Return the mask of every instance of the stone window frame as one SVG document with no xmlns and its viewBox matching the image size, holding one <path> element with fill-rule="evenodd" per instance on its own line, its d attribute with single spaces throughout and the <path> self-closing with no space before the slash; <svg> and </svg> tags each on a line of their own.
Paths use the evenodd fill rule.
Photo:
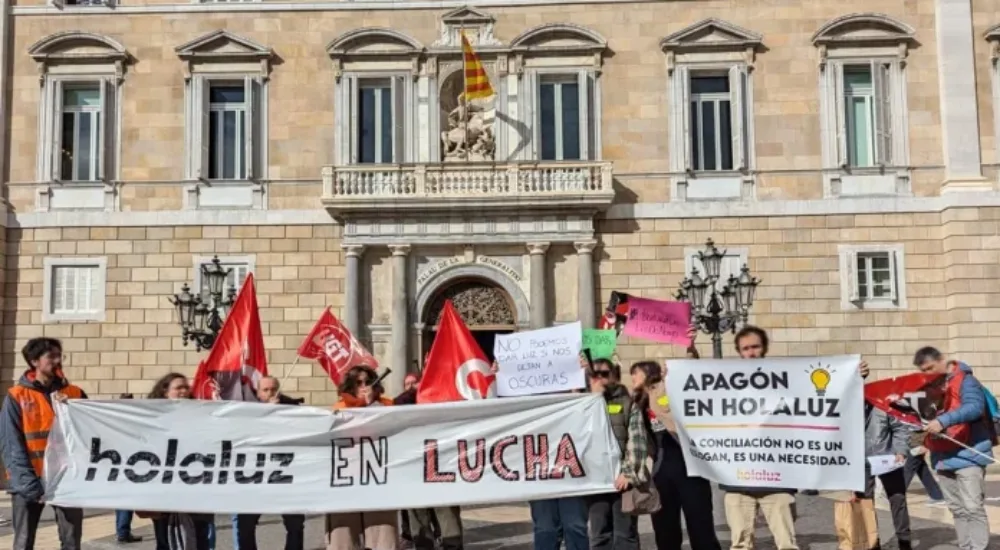
<svg viewBox="0 0 1000 550">
<path fill-rule="evenodd" d="M 911 194 L 911 174 L 908 133 L 907 53 L 915 41 L 915 29 L 901 21 L 879 13 L 847 14 L 827 22 L 811 37 L 819 55 L 818 87 L 819 87 L 824 194 L 825 198 L 880 196 L 907 196 Z M 887 97 L 890 135 L 881 139 L 890 141 L 889 146 L 880 148 L 882 160 L 874 167 L 848 167 L 847 162 L 847 137 L 843 67 L 863 64 L 886 68 L 888 79 L 885 83 L 889 90 Z M 878 130 L 872 136 L 879 141 Z"/>
<path fill-rule="evenodd" d="M 97 257 L 44 257 L 43 262 L 43 272 L 42 323 L 79 322 L 104 322 L 106 318 L 107 278 L 107 257 L 102 255 Z M 92 311 L 80 312 L 54 312 L 55 269 L 65 267 L 92 267 L 97 269 L 97 280 L 94 285 L 97 295 L 92 297 L 94 304 Z"/>
<path fill-rule="evenodd" d="M 993 98 L 994 147 L 996 159 L 1000 159 L 1000 23 L 988 29 L 984 34 L 984 39 L 990 44 L 990 61 L 991 65 L 990 74 Z M 1000 179 L 1000 170 L 997 174 L 998 181 Z"/>
<path fill-rule="evenodd" d="M 130 57 L 124 46 L 119 42 L 104 35 L 78 31 L 70 31 L 52 34 L 38 41 L 27 50 L 38 66 L 40 91 L 37 133 L 39 145 L 36 158 L 36 178 L 40 185 L 36 190 L 36 210 L 42 212 L 67 209 L 117 210 L 120 167 L 122 127 L 122 94 L 125 69 Z M 97 179 L 77 181 L 61 180 L 59 172 L 59 156 L 61 136 L 61 104 L 62 90 L 68 84 L 97 84 L 101 93 L 101 127 L 99 131 L 100 145 L 98 155 Z"/>
<path fill-rule="evenodd" d="M 393 124 L 393 159 L 389 166 L 415 162 L 417 155 L 417 92 L 416 81 L 419 75 L 420 62 L 425 52 L 424 46 L 412 37 L 391 29 L 378 27 L 367 27 L 349 31 L 332 40 L 325 49 L 332 61 L 335 79 L 334 92 L 334 152 L 335 164 L 339 166 L 359 165 L 357 140 L 359 119 L 357 113 L 359 82 L 370 79 L 388 79 L 392 90 Z"/>
<path fill-rule="evenodd" d="M 665 54 L 667 103 L 670 114 L 668 118 L 671 151 L 669 164 L 672 174 L 671 197 L 673 201 L 753 200 L 756 196 L 756 170 L 754 104 L 754 70 L 756 55 L 763 47 L 763 36 L 755 32 L 716 18 L 708 18 L 667 36 L 660 41 L 660 49 Z M 693 171 L 690 120 L 690 80 L 693 75 L 723 73 L 728 76 L 730 85 L 733 169 L 726 171 Z"/>
<path fill-rule="evenodd" d="M 906 285 L 905 253 L 903 243 L 893 243 L 891 244 L 838 244 L 839 270 L 838 268 L 841 294 L 841 309 L 845 311 L 883 310 L 904 310 L 908 308 Z M 860 297 L 858 293 L 857 258 L 861 255 L 875 255 L 886 254 L 889 260 L 890 270 L 892 271 L 890 300 L 871 300 Z"/>
<path fill-rule="evenodd" d="M 235 256 L 218 256 L 220 262 L 224 268 L 233 268 L 235 271 L 241 267 L 246 267 L 246 274 L 244 274 L 244 281 L 247 274 L 255 273 L 256 263 L 256 255 L 237 255 Z M 192 280 L 194 284 L 192 288 L 192 294 L 201 295 L 203 286 L 201 267 L 212 263 L 214 256 L 194 255 L 192 258 Z M 242 283 L 237 288 L 237 292 L 241 289 Z M 223 291 L 224 293 L 228 290 L 224 287 Z M 237 271 L 236 276 L 240 277 Z"/>
<path fill-rule="evenodd" d="M 191 184 L 185 187 L 184 209 L 266 209 L 264 182 L 268 179 L 268 114 L 270 75 L 275 52 L 270 48 L 225 30 L 219 29 L 174 48 L 178 57 L 184 64 L 185 180 Z M 209 162 L 209 92 L 213 83 L 243 83 L 251 112 L 251 130 L 244 142 L 244 155 L 247 159 L 245 178 L 231 180 L 208 178 Z"/>
<path fill-rule="evenodd" d="M 606 38 L 586 27 L 563 23 L 541 25 L 525 31 L 510 42 L 513 68 L 512 72 L 518 76 L 517 97 L 519 119 L 531 129 L 531 142 L 521 149 L 519 160 L 541 162 L 541 131 L 539 119 L 540 87 L 544 79 L 560 77 L 577 80 L 581 104 L 580 115 L 580 160 L 552 161 L 545 162 L 587 162 L 603 160 L 601 120 L 603 115 L 602 100 L 602 71 L 604 55 L 608 48 Z"/>
<path fill-rule="evenodd" d="M 741 270 L 744 265 L 748 265 L 749 251 L 749 247 L 729 247 L 725 248 L 720 248 L 725 254 L 720 264 L 718 289 L 720 289 L 728 282 L 728 275 L 739 277 Z M 693 268 L 697 267 L 700 275 L 704 278 L 706 274 L 705 270 L 698 258 L 698 253 L 704 251 L 704 246 L 700 247 L 685 247 L 684 252 L 684 277 L 690 277 Z M 726 261 L 734 258 L 736 259 L 736 263 Z M 731 268 L 726 266 L 735 266 Z"/>
</svg>

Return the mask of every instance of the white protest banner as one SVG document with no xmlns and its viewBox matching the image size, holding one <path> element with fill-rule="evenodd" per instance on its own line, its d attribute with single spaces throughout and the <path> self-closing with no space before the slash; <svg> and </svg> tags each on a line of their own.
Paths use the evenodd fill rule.
<svg viewBox="0 0 1000 550">
<path fill-rule="evenodd" d="M 52 504 L 73 507 L 204 513 L 314 513 L 405 509 L 556 498 L 612 491 L 620 454 L 611 432 L 602 396 L 559 395 L 395 407 L 377 407 L 331 411 L 326 409 L 238 402 L 147 400 L 92 401 L 78 400 L 56 405 L 56 415 L 45 459 L 46 500 Z"/>
<path fill-rule="evenodd" d="M 585 387 L 585 373 L 581 367 L 579 357 L 582 346 L 582 324 L 578 322 L 547 328 L 496 336 L 494 347 L 494 355 L 498 363 L 497 388 L 498 396 L 519 396 L 566 391 Z"/>
<path fill-rule="evenodd" d="M 729 486 L 863 491 L 865 480 L 865 459 L 863 381 L 858 370 L 860 356 L 837 356 L 833 357 L 721 360 L 670 360 L 668 364 L 667 391 L 671 408 L 678 425 L 678 431 L 689 475 L 698 476 Z"/>
</svg>

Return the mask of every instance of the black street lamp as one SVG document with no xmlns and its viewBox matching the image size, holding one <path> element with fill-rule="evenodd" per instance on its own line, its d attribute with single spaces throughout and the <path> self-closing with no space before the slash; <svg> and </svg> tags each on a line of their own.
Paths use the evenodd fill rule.
<svg viewBox="0 0 1000 550">
<path fill-rule="evenodd" d="M 704 279 L 697 268 L 693 268 L 690 277 L 686 277 L 681 283 L 680 288 L 675 296 L 677 300 L 691 303 L 692 322 L 697 329 L 712 336 L 713 350 L 713 357 L 720 360 L 723 356 L 722 347 L 722 334 L 728 331 L 735 332 L 738 325 L 746 323 L 753 303 L 756 288 L 760 280 L 750 275 L 748 266 L 744 264 L 738 277 L 731 275 L 725 283 L 720 284 L 720 267 L 726 252 L 717 249 L 712 239 L 707 239 L 705 250 L 697 253 L 705 271 Z"/>
<path fill-rule="evenodd" d="M 185 283 L 182 287 L 180 294 L 176 294 L 169 300 L 176 308 L 182 332 L 183 345 L 187 346 L 189 341 L 193 341 L 198 351 L 210 349 L 222 327 L 224 318 L 235 301 L 236 291 L 235 286 L 230 285 L 227 292 L 223 295 L 225 284 L 232 269 L 223 267 L 217 255 L 211 261 L 201 266 L 202 280 L 208 286 L 204 300 L 201 294 L 191 294 L 189 285 Z"/>
</svg>

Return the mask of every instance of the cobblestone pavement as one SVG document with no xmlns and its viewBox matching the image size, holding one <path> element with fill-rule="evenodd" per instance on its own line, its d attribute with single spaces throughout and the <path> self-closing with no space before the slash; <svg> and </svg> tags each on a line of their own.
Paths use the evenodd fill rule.
<svg viewBox="0 0 1000 550">
<path fill-rule="evenodd" d="M 527 505 L 519 504 L 477 508 L 464 511 L 466 548 L 481 550 L 500 549 L 531 550 L 531 524 Z M 916 482 L 909 498 L 915 547 L 921 550 L 955 549 L 954 534 L 950 514 L 945 508 L 925 505 L 927 498 Z M 826 496 L 799 495 L 797 505 L 798 517 L 796 525 L 801 550 L 836 550 L 836 540 L 833 528 L 833 501 Z M 127 548 L 137 550 L 153 550 L 152 527 L 148 521 L 136 518 L 133 524 L 134 534 L 144 537 L 142 543 L 121 545 L 115 542 L 113 512 L 87 511 L 84 529 L 84 550 L 99 550 Z M 282 550 L 284 533 L 280 517 L 264 516 L 257 532 L 260 550 Z M 40 527 L 36 549 L 41 550 L 57 550 L 58 544 L 51 513 L 47 512 Z M 323 548 L 323 521 L 321 517 L 309 517 L 306 528 L 306 550 L 319 550 Z M 884 549 L 895 549 L 887 502 L 879 502 L 879 521 Z M 218 534 L 217 550 L 232 549 L 231 524 L 228 517 L 219 516 L 217 520 Z M 990 548 L 1000 548 L 1000 502 L 993 501 L 990 507 L 991 532 L 995 533 Z M 725 548 L 730 537 L 722 514 L 720 494 L 716 494 L 716 527 Z M 647 517 L 640 521 L 643 548 L 654 548 L 651 525 Z M 774 548 L 771 538 L 763 524 L 759 522 L 758 543 L 759 550 Z M 12 548 L 12 531 L 9 526 L 0 528 L 0 548 Z M 0 509 L 0 513 L 9 518 L 9 508 Z M 1000 484 L 1000 476 L 991 475 L 992 481 Z M 1000 496 L 989 491 L 987 496 Z"/>
</svg>

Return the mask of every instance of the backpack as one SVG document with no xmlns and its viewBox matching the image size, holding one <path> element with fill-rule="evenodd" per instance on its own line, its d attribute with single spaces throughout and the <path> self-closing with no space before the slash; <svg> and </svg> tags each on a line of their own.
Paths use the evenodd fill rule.
<svg viewBox="0 0 1000 550">
<path fill-rule="evenodd" d="M 1000 434 L 1000 404 L 992 392 L 983 385 L 983 390 L 986 407 L 986 418 L 988 427 L 992 429 L 991 437 L 994 445 L 998 445 L 998 434 Z"/>
</svg>

